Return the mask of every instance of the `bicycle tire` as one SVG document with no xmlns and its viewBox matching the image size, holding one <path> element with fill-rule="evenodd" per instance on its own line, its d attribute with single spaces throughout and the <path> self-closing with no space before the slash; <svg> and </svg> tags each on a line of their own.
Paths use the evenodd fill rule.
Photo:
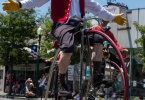
<svg viewBox="0 0 145 100">
<path fill-rule="evenodd" d="M 47 86 L 45 96 L 45 100 L 47 100 L 49 92 L 51 81 L 52 83 L 52 76 L 54 71 L 53 71 L 55 67 L 56 61 L 58 57 L 58 55 L 60 51 L 59 47 L 56 51 L 54 58 L 51 64 L 48 76 L 49 77 L 47 82 Z"/>
</svg>

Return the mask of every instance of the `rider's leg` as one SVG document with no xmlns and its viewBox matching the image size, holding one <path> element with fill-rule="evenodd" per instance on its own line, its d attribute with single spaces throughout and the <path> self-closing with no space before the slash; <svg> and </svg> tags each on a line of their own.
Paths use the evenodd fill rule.
<svg viewBox="0 0 145 100">
<path fill-rule="evenodd" d="M 65 77 L 68 67 L 68 66 L 70 62 L 70 60 L 72 53 L 66 53 L 62 52 L 60 56 L 60 58 L 58 62 L 59 71 L 58 76 L 59 76 L 58 79 L 59 83 L 61 83 L 61 85 L 65 88 L 63 89 L 68 90 L 67 86 L 65 82 Z"/>
<path fill-rule="evenodd" d="M 66 25 L 62 25 L 58 27 L 57 28 L 53 33 L 54 33 L 53 35 L 57 40 L 58 45 L 59 43 L 59 47 L 61 51 L 60 57 L 58 61 L 58 66 L 59 70 L 58 75 L 58 82 L 62 84 L 61 85 L 67 90 L 67 87 L 65 83 L 65 76 L 67 71 L 68 65 L 69 65 L 71 56 L 74 49 L 74 36 L 73 31 L 74 33 L 74 27 L 69 25 L 70 26 Z"/>
<path fill-rule="evenodd" d="M 101 70 L 99 69 L 101 69 L 102 55 L 103 51 L 102 53 L 103 47 L 104 46 L 100 43 L 98 43 L 94 45 L 92 51 L 92 56 L 91 60 L 92 58 L 93 70 L 93 77 L 94 75 L 93 80 L 94 86 L 96 82 L 101 80 L 102 79 Z"/>
</svg>

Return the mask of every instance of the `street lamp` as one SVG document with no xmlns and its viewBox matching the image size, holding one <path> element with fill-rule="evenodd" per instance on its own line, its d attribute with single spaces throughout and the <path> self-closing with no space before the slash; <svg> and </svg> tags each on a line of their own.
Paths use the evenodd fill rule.
<svg viewBox="0 0 145 100">
<path fill-rule="evenodd" d="M 40 58 L 39 54 L 40 48 L 41 39 L 41 35 L 42 29 L 40 25 L 37 30 L 38 40 L 38 45 L 37 43 L 38 47 L 37 54 L 37 59 L 36 72 L 36 77 L 35 80 L 36 78 L 35 82 L 37 88 L 38 86 L 38 81 L 39 67 Z"/>
</svg>

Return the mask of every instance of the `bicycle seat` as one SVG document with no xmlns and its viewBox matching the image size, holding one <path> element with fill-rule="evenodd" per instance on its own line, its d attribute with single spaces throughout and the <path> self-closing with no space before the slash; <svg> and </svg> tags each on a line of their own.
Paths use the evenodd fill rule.
<svg viewBox="0 0 145 100">
<path fill-rule="evenodd" d="M 110 26 L 106 26 L 106 27 L 101 28 L 103 29 L 103 32 L 106 32 L 112 28 Z"/>
</svg>

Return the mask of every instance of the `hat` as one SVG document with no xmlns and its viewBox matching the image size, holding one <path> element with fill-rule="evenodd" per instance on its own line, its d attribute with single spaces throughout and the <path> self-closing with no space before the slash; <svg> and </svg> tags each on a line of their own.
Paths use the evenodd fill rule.
<svg viewBox="0 0 145 100">
<path fill-rule="evenodd" d="M 33 82 L 31 78 L 28 78 L 25 83 L 29 82 Z"/>
</svg>

